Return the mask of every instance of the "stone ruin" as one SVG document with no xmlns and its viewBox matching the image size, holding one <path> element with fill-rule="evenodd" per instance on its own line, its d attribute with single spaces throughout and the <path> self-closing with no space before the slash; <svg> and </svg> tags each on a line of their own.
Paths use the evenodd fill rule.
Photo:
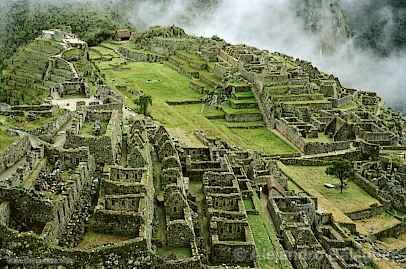
<svg viewBox="0 0 406 269">
<path fill-rule="evenodd" d="M 225 113 L 224 120 L 229 124 L 253 122 L 276 130 L 299 149 L 302 154 L 280 157 L 244 150 L 197 130 L 195 134 L 203 146 L 197 147 L 185 146 L 174 138 L 166 128 L 150 118 L 139 115 L 129 116 L 123 97 L 110 87 L 99 85 L 94 99 L 89 103 L 78 101 L 75 112 L 65 112 L 45 126 L 29 133 L 20 133 L 21 137 L 0 154 L 0 265 L 5 262 L 9 268 L 20 268 L 11 262 L 22 257 L 43 259 L 43 268 L 160 268 L 164 269 L 231 268 L 260 268 L 258 261 L 262 256 L 251 219 L 260 214 L 257 202 L 265 202 L 278 238 L 270 239 L 276 250 L 283 250 L 294 268 L 363 268 L 373 262 L 364 258 L 364 251 L 354 239 L 358 236 L 355 226 L 337 222 L 332 215 L 318 211 L 318 200 L 308 194 L 288 190 L 289 177 L 274 164 L 277 160 L 293 164 L 325 164 L 334 159 L 345 157 L 355 160 L 356 183 L 384 205 L 376 210 L 405 210 L 405 167 L 382 160 L 381 151 L 400 151 L 405 144 L 406 122 L 396 113 L 383 107 L 381 98 L 372 93 L 344 88 L 335 76 L 323 73 L 311 64 L 279 53 L 273 53 L 243 45 L 231 45 L 218 38 L 207 39 L 188 36 L 182 29 L 173 26 L 153 28 L 146 32 L 133 34 L 131 39 L 137 50 L 121 48 L 117 50 L 124 59 L 146 62 L 161 62 L 191 78 L 191 87 L 203 94 L 215 92 L 221 101 L 215 103 Z M 86 55 L 87 45 L 73 36 L 55 30 L 44 32 L 43 38 L 59 42 L 63 53 L 47 57 L 48 64 L 44 79 L 61 83 L 50 90 L 59 97 L 73 95 L 90 96 L 86 83 L 73 64 Z M 53 114 L 54 108 L 50 105 L 36 106 L 12 106 L 1 111 L 2 115 L 28 114 L 29 118 Z M 96 234 L 107 241 L 82 248 Z M 119 31 L 116 38 L 128 39 L 128 31 Z M 362 219 L 367 212 L 358 212 L 350 219 Z M 404 232 L 404 223 L 396 227 L 398 233 Z M 182 65 L 188 61 L 188 68 Z"/>
<path fill-rule="evenodd" d="M 399 166 L 393 163 L 386 161 L 376 161 L 374 162 L 358 162 L 355 164 L 357 176 L 357 180 L 359 184 L 364 186 L 364 188 L 369 194 L 388 206 L 400 211 L 406 212 L 406 166 Z"/>
<path fill-rule="evenodd" d="M 304 197 L 292 196 L 280 197 L 271 197 L 268 202 L 268 208 L 272 216 L 274 223 L 285 249 L 294 254 L 289 257 L 293 265 L 297 268 L 363 268 L 364 264 L 355 258 L 356 253 L 360 254 L 363 251 L 357 246 L 354 243 L 343 229 L 333 221 L 331 215 L 324 215 L 316 212 L 317 205 L 317 201 Z"/>
</svg>

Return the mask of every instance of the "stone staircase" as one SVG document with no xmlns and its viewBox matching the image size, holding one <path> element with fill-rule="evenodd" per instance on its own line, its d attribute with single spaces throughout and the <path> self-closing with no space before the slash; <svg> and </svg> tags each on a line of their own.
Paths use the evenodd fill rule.
<svg viewBox="0 0 406 269">
<path fill-rule="evenodd" d="M 247 129 L 260 128 L 264 127 L 263 117 L 258 107 L 256 99 L 254 95 L 250 89 L 243 89 L 245 90 L 233 93 L 227 104 L 223 105 L 223 110 L 225 114 L 225 118 L 227 122 L 226 126 L 230 128 Z"/>
</svg>

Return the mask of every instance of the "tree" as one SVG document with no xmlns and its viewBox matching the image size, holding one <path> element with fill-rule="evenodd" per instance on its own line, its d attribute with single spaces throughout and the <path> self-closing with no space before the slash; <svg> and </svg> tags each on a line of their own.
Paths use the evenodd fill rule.
<svg viewBox="0 0 406 269">
<path fill-rule="evenodd" d="M 143 95 L 142 96 L 141 95 L 136 103 L 138 104 L 139 108 L 139 113 L 145 115 L 146 117 L 148 113 L 148 109 L 151 104 L 152 106 L 152 98 L 151 96 Z"/>
<path fill-rule="evenodd" d="M 341 161 L 335 161 L 331 166 L 326 169 L 326 173 L 329 175 L 337 177 L 340 181 L 340 185 L 341 193 L 343 193 L 344 185 L 345 187 L 346 180 L 350 179 L 354 174 L 352 162 L 344 160 L 339 160 Z"/>
</svg>

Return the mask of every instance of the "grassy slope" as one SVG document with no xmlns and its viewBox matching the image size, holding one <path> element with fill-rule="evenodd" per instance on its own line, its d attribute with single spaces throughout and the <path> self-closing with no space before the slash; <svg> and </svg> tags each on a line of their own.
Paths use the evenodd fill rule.
<svg viewBox="0 0 406 269">
<path fill-rule="evenodd" d="M 350 181 L 349 184 L 349 188 L 342 193 L 336 189 L 329 189 L 324 186 L 325 183 L 335 184 L 339 184 L 339 180 L 337 178 L 330 176 L 325 173 L 327 167 L 323 166 L 314 167 L 304 166 L 285 166 L 285 170 L 290 176 L 294 178 L 296 182 L 306 190 L 312 190 L 330 201 L 345 213 L 353 212 L 359 210 L 365 209 L 376 203 L 380 204 L 376 199 L 372 197 L 354 183 Z"/>
<path fill-rule="evenodd" d="M 270 219 L 269 214 L 266 209 L 266 205 L 263 197 L 263 201 L 259 200 L 257 196 L 254 196 L 253 199 L 255 206 L 259 213 L 258 215 L 253 215 L 249 214 L 248 219 L 254 238 L 256 246 L 259 264 L 262 269 L 291 269 L 292 267 L 286 256 L 284 251 L 278 240 L 274 226 Z"/>
<path fill-rule="evenodd" d="M 201 145 L 193 133 L 198 129 L 202 129 L 212 136 L 218 136 L 224 138 L 229 142 L 245 148 L 261 150 L 269 154 L 278 154 L 293 153 L 296 151 L 274 134 L 264 128 L 251 130 L 229 129 L 223 124 L 209 120 L 204 116 L 218 112 L 206 107 L 202 108 L 202 105 L 173 106 L 166 105 L 166 101 L 171 100 L 191 100 L 198 99 L 202 96 L 189 88 L 190 80 L 167 67 L 161 64 L 139 63 L 130 62 L 119 67 L 117 66 L 124 61 L 115 58 L 112 62 L 103 62 L 99 63 L 99 67 L 106 76 L 108 83 L 115 85 L 126 85 L 130 88 L 140 90 L 153 97 L 152 116 L 172 130 L 172 134 L 192 145 Z M 129 92 L 121 92 L 126 96 L 126 100 L 131 104 L 133 98 Z"/>
<path fill-rule="evenodd" d="M 16 138 L 9 135 L 7 133 L 4 129 L 0 128 L 0 152 L 7 148 L 8 146 L 14 142 Z"/>
<path fill-rule="evenodd" d="M 367 208 L 369 204 L 376 202 L 372 197 L 367 197 L 364 191 L 356 187 L 356 189 L 352 190 L 353 196 L 346 194 L 342 194 L 337 190 L 329 190 L 324 187 L 324 183 L 334 183 L 335 179 L 325 174 L 325 167 L 313 167 L 285 166 L 280 163 L 280 166 L 294 181 L 297 184 L 308 193 L 318 199 L 319 207 L 333 214 L 336 221 L 343 223 L 354 223 L 349 217 L 345 215 L 345 211 L 349 212 L 354 209 L 352 201 L 358 201 L 357 209 L 361 208 L 359 202 L 363 208 Z M 361 193 L 362 197 L 356 197 Z M 352 188 L 353 184 L 351 184 L 350 189 Z M 348 200 L 344 199 L 349 196 Z M 357 193 L 354 197 L 354 192 Z"/>
<path fill-rule="evenodd" d="M 36 119 L 32 121 L 28 120 L 25 116 L 19 116 L 15 117 L 3 116 L 0 115 L 0 123 L 9 128 L 12 128 L 23 129 L 28 131 L 39 128 L 52 121 L 59 117 L 63 114 L 63 110 L 59 110 L 55 112 L 54 112 L 52 116 L 48 117 L 43 117 L 41 116 Z"/>
<path fill-rule="evenodd" d="M 356 225 L 357 225 L 357 229 L 360 233 L 365 235 L 374 234 L 381 231 L 388 229 L 397 225 L 401 222 L 400 221 L 392 216 L 386 213 L 382 213 L 382 214 L 367 219 L 359 220 L 355 221 Z"/>
<path fill-rule="evenodd" d="M 112 235 L 96 233 L 94 232 L 89 231 L 87 232 L 86 232 L 82 240 L 78 246 L 76 247 L 79 249 L 90 249 L 99 246 L 107 244 L 113 244 L 128 240 L 131 239 L 125 236 Z"/>
</svg>

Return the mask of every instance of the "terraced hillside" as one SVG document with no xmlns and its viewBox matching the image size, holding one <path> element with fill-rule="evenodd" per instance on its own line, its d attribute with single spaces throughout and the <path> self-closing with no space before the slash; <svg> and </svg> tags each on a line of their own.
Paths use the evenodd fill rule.
<svg viewBox="0 0 406 269">
<path fill-rule="evenodd" d="M 62 45 L 55 41 L 42 39 L 36 39 L 35 41 L 20 49 L 12 59 L 10 63 L 4 72 L 5 82 L 4 90 L 2 93 L 2 99 L 4 99 L 11 104 L 38 104 L 42 103 L 48 94 L 49 87 L 59 80 L 64 74 L 63 68 L 60 74 L 53 74 L 50 81 L 46 81 L 45 77 L 50 57 L 58 54 L 63 50 Z"/>
<path fill-rule="evenodd" d="M 6 265 L 13 265 L 16 257 L 40 258 L 47 267 L 94 269 L 117 267 L 123 268 L 190 269 L 210 268 L 283 269 L 397 269 L 405 266 L 406 166 L 406 120 L 397 113 L 385 107 L 382 99 L 374 93 L 343 87 L 338 78 L 320 71 L 310 63 L 284 55 L 243 45 L 233 45 L 215 37 L 211 39 L 188 36 L 182 29 L 172 26 L 152 28 L 146 32 L 133 33 L 130 41 L 110 41 L 91 48 L 70 34 L 57 30 L 43 32 L 47 39 L 54 40 L 61 34 L 65 37 L 62 42 L 66 47 L 61 54 L 50 56 L 42 81 L 48 84 L 49 102 L 41 105 L 1 105 L 0 117 L 0 253 L 4 251 Z"/>
<path fill-rule="evenodd" d="M 101 72 L 106 75 L 107 83 L 118 89 L 126 98 L 130 104 L 134 104 L 135 97 L 132 92 L 141 91 L 153 97 L 153 104 L 151 110 L 152 116 L 157 120 L 166 124 L 175 137 L 189 145 L 200 145 L 195 135 L 196 130 L 201 129 L 214 136 L 222 137 L 234 144 L 247 148 L 254 148 L 271 155 L 288 154 L 295 153 L 295 149 L 276 135 L 264 127 L 261 114 L 257 108 L 233 107 L 225 104 L 224 107 L 214 108 L 201 102 L 204 95 L 194 89 L 193 79 L 189 76 L 175 72 L 165 64 L 128 62 L 120 58 L 114 50 L 106 51 L 107 46 L 97 47 L 91 50 L 105 51 L 104 59 L 113 59 L 104 61 L 99 58 L 94 60 Z M 236 94 L 236 98 L 246 95 L 248 103 L 254 101 L 252 94 L 248 93 Z M 242 122 L 238 118 L 247 115 L 254 115 L 252 122 Z M 215 88 L 209 88 L 210 84 L 204 85 L 213 92 Z"/>
</svg>

